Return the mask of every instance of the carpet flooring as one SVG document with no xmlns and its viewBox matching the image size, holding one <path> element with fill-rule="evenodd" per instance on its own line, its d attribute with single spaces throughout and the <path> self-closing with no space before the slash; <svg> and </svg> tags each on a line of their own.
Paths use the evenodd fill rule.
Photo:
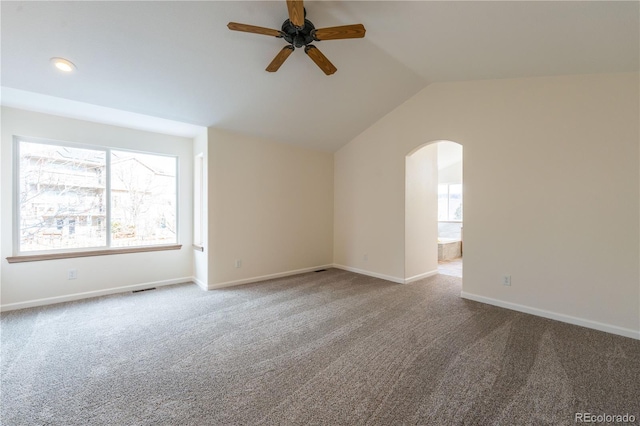
<svg viewBox="0 0 640 426">
<path fill-rule="evenodd" d="M 207 292 L 188 284 L 4 313 L 1 317 L 1 419 L 3 425 L 496 425 L 573 425 L 576 413 L 635 415 L 635 425 L 640 417 L 640 341 L 460 299 L 461 278 L 438 275 L 405 286 L 336 269 L 253 284 Z"/>
</svg>

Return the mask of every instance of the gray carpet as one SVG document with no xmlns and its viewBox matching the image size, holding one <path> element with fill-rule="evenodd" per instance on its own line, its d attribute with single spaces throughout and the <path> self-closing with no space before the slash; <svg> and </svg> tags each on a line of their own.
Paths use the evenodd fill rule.
<svg viewBox="0 0 640 426">
<path fill-rule="evenodd" d="M 329 270 L 205 293 L 193 284 L 164 287 L 148 292 L 123 294 L 2 314 L 2 355 L 1 412 L 3 425 L 222 425 L 310 424 L 343 425 L 376 424 L 467 425 L 572 425 L 576 411 L 597 414 L 634 414 L 638 425 L 640 386 L 640 341 L 587 329 L 460 299 L 460 278 L 439 275 L 405 286 L 334 269 Z"/>
</svg>

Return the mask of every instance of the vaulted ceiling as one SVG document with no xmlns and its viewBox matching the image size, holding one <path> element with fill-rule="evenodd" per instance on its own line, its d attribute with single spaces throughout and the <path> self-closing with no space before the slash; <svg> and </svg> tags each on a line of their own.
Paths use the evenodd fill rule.
<svg viewBox="0 0 640 426">
<path fill-rule="evenodd" d="M 264 70 L 286 42 L 273 37 L 229 31 L 225 25 L 232 21 L 279 29 L 288 14 L 285 1 L 251 1 L 82 1 L 20 2 L 2 1 L 1 54 L 2 87 L 54 97 L 203 126 L 212 126 L 327 151 L 338 149 L 391 110 L 432 82 L 611 72 L 635 72 L 639 70 L 640 7 L 638 2 L 588 1 L 564 2 L 542 1 L 476 2 L 382 1 L 305 1 L 307 17 L 318 27 L 363 23 L 367 31 L 365 39 L 326 41 L 315 43 L 339 70 L 328 77 L 298 48 L 275 74 Z M 65 57 L 78 67 L 72 75 L 62 75 L 49 64 L 50 57 Z"/>
</svg>

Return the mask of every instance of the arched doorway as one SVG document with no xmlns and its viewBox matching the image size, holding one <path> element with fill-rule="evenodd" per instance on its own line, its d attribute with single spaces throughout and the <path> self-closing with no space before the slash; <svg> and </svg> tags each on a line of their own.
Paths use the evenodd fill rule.
<svg viewBox="0 0 640 426">
<path fill-rule="evenodd" d="M 406 157 L 405 180 L 405 282 L 412 282 L 439 273 L 450 275 L 462 276 L 462 252 L 463 248 L 462 215 L 462 145 L 455 142 L 441 140 L 427 143 L 411 151 Z"/>
</svg>

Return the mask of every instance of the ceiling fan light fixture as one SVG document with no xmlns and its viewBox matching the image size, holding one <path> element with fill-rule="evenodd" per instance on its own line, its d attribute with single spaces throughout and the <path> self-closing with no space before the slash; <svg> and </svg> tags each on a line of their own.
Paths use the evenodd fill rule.
<svg viewBox="0 0 640 426">
<path fill-rule="evenodd" d="M 327 76 L 337 72 L 336 67 L 314 46 L 309 43 L 325 40 L 334 40 L 364 37 L 366 30 L 362 24 L 356 24 L 316 29 L 312 22 L 306 19 L 306 10 L 303 5 L 303 0 L 286 0 L 289 14 L 289 18 L 284 21 L 280 31 L 267 28 L 233 22 L 229 22 L 227 26 L 230 30 L 266 35 L 283 39 L 290 45 L 284 47 L 267 67 L 265 71 L 272 72 L 277 71 L 283 63 L 295 49 L 304 47 L 305 52 Z"/>
<path fill-rule="evenodd" d="M 76 66 L 70 61 L 66 59 L 58 57 L 54 57 L 50 59 L 50 60 L 55 67 L 57 69 L 61 71 L 66 73 L 70 73 L 76 70 Z"/>
</svg>

